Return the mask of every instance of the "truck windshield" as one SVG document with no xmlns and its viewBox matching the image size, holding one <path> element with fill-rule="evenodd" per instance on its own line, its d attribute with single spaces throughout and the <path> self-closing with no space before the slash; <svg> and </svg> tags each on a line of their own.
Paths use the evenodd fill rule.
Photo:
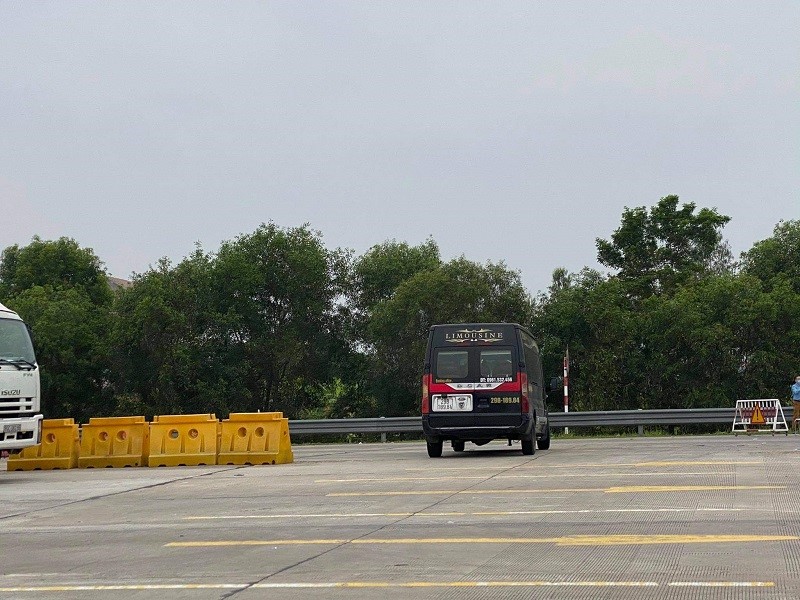
<svg viewBox="0 0 800 600">
<path fill-rule="evenodd" d="M 7 361 L 17 361 L 21 360 L 30 363 L 35 363 L 35 356 L 30 336 L 24 323 L 20 321 L 16 320 L 0 318 L 0 359 Z"/>
</svg>

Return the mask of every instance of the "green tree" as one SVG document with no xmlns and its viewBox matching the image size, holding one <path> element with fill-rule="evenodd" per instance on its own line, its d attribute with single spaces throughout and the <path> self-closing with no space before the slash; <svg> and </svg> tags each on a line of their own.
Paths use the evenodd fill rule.
<svg viewBox="0 0 800 600">
<path fill-rule="evenodd" d="M 684 408 L 730 406 L 738 398 L 785 397 L 787 375 L 800 357 L 800 335 L 797 331 L 800 297 L 785 283 L 767 291 L 755 276 L 731 274 L 709 278 L 681 289 L 674 296 L 650 299 L 646 308 L 647 331 L 643 371 L 646 375 L 645 398 L 641 408 Z"/>
<path fill-rule="evenodd" d="M 283 411 L 294 416 L 316 402 L 307 391 L 315 384 L 333 380 L 327 354 L 332 348 L 332 341 L 342 330 L 338 303 L 344 292 L 350 258 L 347 252 L 325 249 L 319 233 L 307 227 L 282 229 L 272 223 L 260 226 L 255 232 L 224 243 L 215 259 L 212 274 L 213 295 L 224 324 L 224 342 L 248 370 L 245 380 L 251 409 Z"/>
<path fill-rule="evenodd" d="M 418 273 L 435 269 L 442 265 L 438 247 L 434 241 L 429 239 L 424 243 L 417 246 L 411 246 L 405 242 L 389 241 L 374 246 L 355 261 L 352 269 L 351 286 L 350 292 L 353 306 L 360 314 L 366 314 L 379 303 L 390 299 L 401 284 Z"/>
<path fill-rule="evenodd" d="M 554 272 L 552 286 L 537 300 L 533 328 L 542 343 L 545 369 L 556 369 L 568 345 L 574 367 L 570 385 L 572 401 L 581 409 L 624 409 L 713 404 L 726 394 L 725 385 L 736 386 L 728 365 L 719 364 L 704 374 L 716 377 L 714 387 L 722 395 L 708 396 L 709 386 L 701 382 L 702 373 L 689 374 L 692 368 L 683 353 L 690 347 L 680 341 L 690 335 L 701 353 L 720 351 L 708 339 L 701 345 L 699 340 L 714 328 L 703 319 L 703 295 L 693 296 L 693 291 L 702 289 L 706 282 L 721 281 L 733 272 L 733 263 L 728 245 L 722 240 L 720 231 L 730 219 L 713 209 L 698 209 L 692 202 L 679 207 L 678 196 L 666 196 L 650 209 L 643 207 L 624 210 L 620 226 L 608 240 L 597 239 L 598 261 L 617 272 L 606 279 L 590 269 L 572 275 L 560 268 Z M 732 336 L 721 336 L 732 343 Z"/>
<path fill-rule="evenodd" d="M 119 325 L 116 334 L 122 387 L 128 392 L 127 404 L 140 403 L 146 412 L 214 412 L 222 416 L 241 411 L 282 411 L 292 417 L 320 410 L 334 415 L 364 409 L 363 393 L 347 369 L 359 361 L 346 342 L 340 302 L 349 263 L 347 252 L 326 250 L 318 233 L 306 227 L 282 229 L 271 223 L 223 244 L 214 256 L 199 250 L 173 268 L 167 260 L 134 280 L 134 286 L 122 294 L 118 303 Z"/>
<path fill-rule="evenodd" d="M 641 297 L 671 289 L 719 268 L 720 262 L 725 263 L 724 247 L 720 248 L 722 243 L 721 230 L 730 219 L 713 209 L 703 208 L 696 212 L 695 203 L 685 203 L 678 209 L 679 196 L 671 195 L 663 198 L 649 210 L 645 207 L 627 208 L 623 212 L 621 225 L 612 235 L 610 240 L 597 239 L 598 261 L 605 266 L 617 270 L 616 277 L 629 284 L 632 295 Z"/>
<path fill-rule="evenodd" d="M 75 240 L 64 237 L 54 241 L 45 241 L 36 236 L 29 245 L 21 248 L 17 244 L 7 247 L 0 258 L 0 297 L 6 298 L 13 297 L 34 286 L 48 286 L 53 289 L 81 288 L 95 305 L 111 304 L 112 295 L 102 263 L 91 248 L 81 248 Z"/>
<path fill-rule="evenodd" d="M 743 270 L 771 286 L 776 285 L 781 278 L 787 280 L 796 292 L 800 293 L 800 220 L 780 221 L 774 229 L 773 236 L 764 240 L 757 242 L 750 250 L 743 254 Z"/>
<path fill-rule="evenodd" d="M 120 395 L 117 412 L 144 414 L 216 413 L 225 416 L 231 411 L 248 409 L 250 392 L 244 385 L 246 370 L 228 339 L 224 315 L 217 313 L 212 281 L 213 257 L 198 249 L 174 268 L 167 259 L 162 259 L 155 268 L 134 277 L 134 285 L 119 294 L 115 307 L 116 321 L 113 335 L 115 368 Z"/>
<path fill-rule="evenodd" d="M 545 368 L 557 368 L 568 344 L 573 364 L 579 367 L 569 382 L 573 406 L 579 410 L 690 408 L 731 406 L 739 398 L 785 397 L 787 376 L 800 361 L 800 297 L 785 278 L 771 289 L 751 274 L 728 274 L 707 277 L 677 288 L 673 294 L 654 295 L 640 302 L 627 298 L 625 283 L 615 278 L 603 280 L 573 276 L 569 285 L 540 298 L 537 303 L 533 323 L 534 332 L 542 342 Z"/>
</svg>

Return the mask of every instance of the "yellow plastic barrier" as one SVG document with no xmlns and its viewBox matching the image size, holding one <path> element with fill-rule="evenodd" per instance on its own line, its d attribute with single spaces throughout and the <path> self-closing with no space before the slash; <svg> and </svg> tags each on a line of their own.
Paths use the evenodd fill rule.
<svg viewBox="0 0 800 600">
<path fill-rule="evenodd" d="M 214 414 L 198 414 L 194 415 L 167 415 L 155 416 L 150 426 L 149 467 L 167 466 L 192 466 L 217 464 L 218 433 L 219 423 Z"/>
<path fill-rule="evenodd" d="M 42 421 L 42 442 L 38 445 L 25 448 L 19 454 L 9 456 L 7 467 L 8 471 L 18 471 L 68 469 L 74 468 L 78 465 L 79 447 L 79 427 L 72 418 L 67 419 L 46 419 Z"/>
<path fill-rule="evenodd" d="M 82 468 L 103 467 L 133 467 L 142 466 L 147 463 L 148 441 L 149 431 L 144 416 L 132 416 L 128 417 L 91 418 L 88 424 L 84 424 L 81 429 L 80 455 L 78 461 L 78 466 Z"/>
<path fill-rule="evenodd" d="M 288 420 L 279 412 L 271 413 L 232 413 L 229 419 L 222 420 L 218 464 L 241 465 L 284 464 L 293 462 L 293 455 L 289 433 Z"/>
</svg>

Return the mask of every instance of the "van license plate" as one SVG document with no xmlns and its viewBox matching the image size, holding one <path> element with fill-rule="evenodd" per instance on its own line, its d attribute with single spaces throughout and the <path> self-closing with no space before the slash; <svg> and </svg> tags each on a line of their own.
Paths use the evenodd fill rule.
<svg viewBox="0 0 800 600">
<path fill-rule="evenodd" d="M 471 411 L 473 402 L 472 394 L 450 394 L 446 395 L 433 395 L 433 410 L 439 412 L 448 412 Z"/>
<path fill-rule="evenodd" d="M 21 432 L 21 424 L 18 423 L 14 424 L 3 424 L 3 433 L 6 434 L 17 433 Z"/>
</svg>

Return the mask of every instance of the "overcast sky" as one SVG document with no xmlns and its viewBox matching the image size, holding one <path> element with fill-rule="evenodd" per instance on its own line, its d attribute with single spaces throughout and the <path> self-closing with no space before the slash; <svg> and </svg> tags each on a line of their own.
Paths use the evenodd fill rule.
<svg viewBox="0 0 800 600">
<path fill-rule="evenodd" d="M 284 228 L 308 223 L 322 232 L 327 247 L 348 247 L 359 253 L 390 238 L 417 244 L 432 236 L 447 259 L 463 254 L 475 261 L 502 261 L 519 272 L 531 294 L 546 288 L 555 267 L 596 266 L 595 238 L 611 236 L 625 206 L 651 206 L 668 193 L 733 217 L 724 232 L 736 255 L 770 234 L 778 220 L 800 218 L 800 2 L 597 1 L 453 2 L 298 2 L 0 2 L 0 247 L 66 235 L 95 250 L 111 274 L 123 277 L 145 270 L 164 255 L 178 261 L 200 242 L 206 250 L 271 220 Z"/>
</svg>

